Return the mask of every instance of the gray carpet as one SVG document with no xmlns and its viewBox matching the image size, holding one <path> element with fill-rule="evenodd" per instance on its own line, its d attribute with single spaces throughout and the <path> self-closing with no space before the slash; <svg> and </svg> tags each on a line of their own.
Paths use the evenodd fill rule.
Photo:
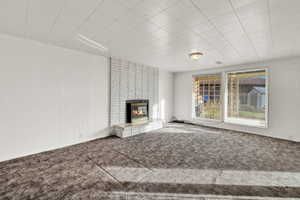
<svg viewBox="0 0 300 200">
<path fill-rule="evenodd" d="M 278 197 L 284 197 L 289 198 L 300 197 L 299 177 L 300 167 L 300 147 L 299 143 L 243 133 L 183 124 L 173 123 L 162 129 L 123 139 L 112 137 L 92 141 L 56 150 L 16 159 L 0 163 L 0 199 L 112 199 L 111 193 L 120 192 L 136 193 L 142 195 L 141 199 L 157 199 L 142 194 L 188 194 L 192 195 L 199 194 L 245 196 Z M 258 185 L 252 180 L 259 176 L 265 176 Z M 277 183 L 278 176 L 284 181 L 283 186 Z M 124 197 L 113 197 L 117 199 L 127 199 Z M 253 179 L 242 179 L 247 176 Z M 231 182 L 236 178 L 237 182 Z"/>
</svg>

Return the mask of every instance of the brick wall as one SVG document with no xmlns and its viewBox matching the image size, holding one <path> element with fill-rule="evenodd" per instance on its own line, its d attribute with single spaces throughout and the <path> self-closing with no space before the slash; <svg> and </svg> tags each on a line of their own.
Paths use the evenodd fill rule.
<svg viewBox="0 0 300 200">
<path fill-rule="evenodd" d="M 126 100 L 139 99 L 149 99 L 149 115 L 150 119 L 158 119 L 159 115 L 158 96 L 158 82 L 159 70 L 156 68 L 115 58 L 111 58 L 110 66 L 111 74 L 111 100 L 110 104 L 111 108 L 110 118 L 111 126 L 125 123 L 126 119 L 126 110 L 125 108 Z"/>
</svg>

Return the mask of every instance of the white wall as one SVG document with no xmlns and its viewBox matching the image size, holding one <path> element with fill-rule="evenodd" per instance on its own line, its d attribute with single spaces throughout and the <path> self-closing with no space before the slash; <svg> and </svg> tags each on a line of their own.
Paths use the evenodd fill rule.
<svg viewBox="0 0 300 200">
<path fill-rule="evenodd" d="M 81 142 L 95 138 L 108 136 L 108 109 L 109 105 L 108 96 L 109 76 L 108 59 L 100 56 L 92 55 L 48 45 L 43 44 L 29 40 L 16 38 L 8 36 L 0 35 L 0 95 L 0 161 L 35 153 Z"/>
<path fill-rule="evenodd" d="M 159 70 L 159 102 L 160 118 L 165 122 L 171 121 L 170 120 L 173 115 L 173 98 L 174 100 L 173 91 L 174 91 L 173 88 L 174 82 L 173 77 L 173 73 L 167 71 L 161 70 Z"/>
<path fill-rule="evenodd" d="M 223 68 L 190 72 L 176 73 L 174 76 L 174 115 L 179 119 L 191 120 L 192 102 L 192 74 L 213 73 L 231 70 L 240 69 L 252 68 L 267 67 L 269 74 L 269 121 L 267 129 L 242 126 L 231 124 L 227 124 L 205 123 L 208 125 L 215 126 L 254 133 L 274 137 L 297 141 L 300 141 L 300 72 L 300 58 L 292 58 L 286 59 L 244 65 L 227 67 Z"/>
</svg>

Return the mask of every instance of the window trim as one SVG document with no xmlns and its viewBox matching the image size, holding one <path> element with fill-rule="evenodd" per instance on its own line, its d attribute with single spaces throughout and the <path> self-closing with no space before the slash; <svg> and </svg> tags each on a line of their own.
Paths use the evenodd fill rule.
<svg viewBox="0 0 300 200">
<path fill-rule="evenodd" d="M 251 68 L 235 70 L 232 70 L 224 72 L 224 84 L 225 86 L 223 103 L 224 112 L 223 121 L 226 123 L 235 124 L 245 126 L 255 127 L 262 128 L 268 128 L 268 123 L 269 103 L 269 74 L 268 69 L 267 67 L 263 67 L 261 68 Z M 266 98 L 265 118 L 264 124 L 260 125 L 261 121 L 261 120 L 248 119 L 244 119 L 232 118 L 228 117 L 228 74 L 233 73 L 245 72 L 249 72 L 262 71 L 260 70 L 265 70 L 266 76 L 266 93 L 267 91 Z"/>
<path fill-rule="evenodd" d="M 224 106 L 223 105 L 224 94 L 223 83 L 223 72 L 218 72 L 214 73 L 204 73 L 192 75 L 192 119 L 197 121 L 206 122 L 222 122 L 224 121 L 223 110 Z M 195 102 L 194 91 L 195 89 L 194 78 L 198 77 L 202 77 L 213 76 L 213 75 L 217 75 L 220 76 L 220 81 L 221 85 L 220 90 L 220 119 L 212 119 L 201 117 L 196 117 L 195 112 Z"/>
<path fill-rule="evenodd" d="M 203 73 L 199 73 L 192 75 L 192 110 L 191 114 L 192 120 L 194 120 L 200 122 L 220 122 L 226 124 L 231 124 L 246 127 L 260 128 L 264 128 L 265 129 L 269 127 L 269 94 L 270 96 L 269 83 L 270 78 L 269 75 L 269 68 L 266 66 L 262 66 L 260 67 L 250 68 L 248 67 L 240 68 L 236 70 L 232 69 L 213 72 Z M 259 124 L 254 122 L 259 120 L 253 120 L 230 118 L 227 117 L 228 95 L 227 97 L 228 92 L 228 88 L 227 86 L 228 82 L 227 78 L 229 73 L 240 72 L 248 72 L 259 71 L 261 70 L 265 70 L 266 74 L 266 89 L 267 93 L 266 98 L 265 121 L 264 125 L 256 125 Z M 196 77 L 203 77 L 211 75 L 216 75 L 216 74 L 220 75 L 221 79 L 221 92 L 220 97 L 221 101 L 220 107 L 221 105 L 220 114 L 221 118 L 219 119 L 210 119 L 198 117 L 195 116 L 195 112 L 194 107 L 195 107 L 194 96 L 194 83 L 193 78 Z"/>
</svg>

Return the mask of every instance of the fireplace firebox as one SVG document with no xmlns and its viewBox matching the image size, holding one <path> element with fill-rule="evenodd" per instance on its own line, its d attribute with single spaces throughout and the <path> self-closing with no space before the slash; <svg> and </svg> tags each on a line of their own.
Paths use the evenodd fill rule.
<svg viewBox="0 0 300 200">
<path fill-rule="evenodd" d="M 143 123 L 148 121 L 149 119 L 149 100 L 127 100 L 126 103 L 126 123 Z"/>
</svg>

